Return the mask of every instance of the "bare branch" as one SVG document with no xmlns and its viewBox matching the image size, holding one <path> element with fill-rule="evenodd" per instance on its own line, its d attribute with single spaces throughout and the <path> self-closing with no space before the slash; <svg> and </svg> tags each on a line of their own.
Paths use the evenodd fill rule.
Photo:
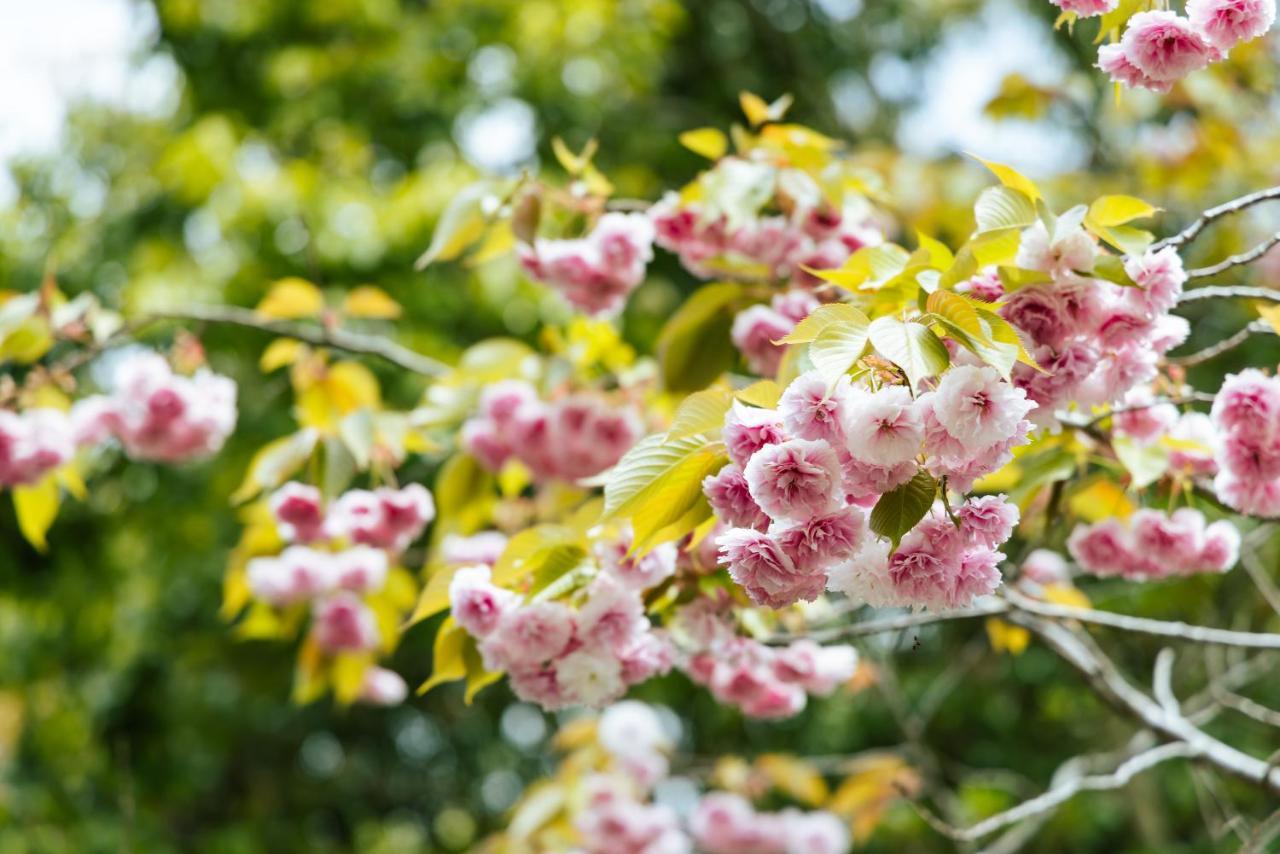
<svg viewBox="0 0 1280 854">
<path fill-rule="evenodd" d="M 998 599 L 992 598 L 980 602 L 972 607 L 948 611 L 911 613 L 898 616 L 838 626 L 799 633 L 782 633 L 765 638 L 762 642 L 773 645 L 787 645 L 800 638 L 806 638 L 820 643 L 893 632 L 943 622 L 987 616 L 1003 613 L 1008 610 L 1008 604 Z"/>
<path fill-rule="evenodd" d="M 935 816 L 926 820 L 931 826 L 958 842 L 975 842 L 990 834 L 1014 824 L 1043 815 L 1055 809 L 1078 794 L 1088 791 L 1104 791 L 1122 788 L 1136 775 L 1169 760 L 1196 757 L 1199 751 L 1186 742 L 1171 742 L 1147 750 L 1129 758 L 1111 773 L 1070 778 L 1054 786 L 1041 795 L 965 828 L 952 827 Z"/>
<path fill-rule="evenodd" d="M 1191 366 L 1208 361 L 1242 344 L 1255 334 L 1275 334 L 1275 330 L 1267 320 L 1259 319 L 1252 322 L 1232 335 L 1214 344 L 1184 356 L 1166 357 L 1165 362 L 1170 365 Z"/>
<path fill-rule="evenodd" d="M 1152 247 L 1153 251 L 1169 246 L 1180 247 L 1194 239 L 1210 224 L 1220 218 L 1238 212 L 1265 201 L 1280 198 L 1280 186 L 1265 189 L 1243 196 L 1207 210 L 1181 232 L 1157 242 Z"/>
<path fill-rule="evenodd" d="M 1153 693 L 1156 699 L 1165 710 L 1168 715 L 1181 715 L 1178 701 L 1172 689 L 1172 674 L 1175 654 L 1172 649 L 1166 647 L 1158 653 L 1155 663 L 1153 675 Z"/>
<path fill-rule="evenodd" d="M 1280 794 L 1280 769 L 1216 739 L 1199 729 L 1180 713 L 1174 714 L 1131 685 L 1107 657 L 1094 649 L 1074 630 L 1062 624 L 1023 612 L 1010 613 L 1010 621 L 1029 629 L 1084 676 L 1091 689 L 1112 706 L 1134 718 L 1166 740 L 1186 742 L 1206 761 L 1218 769 Z"/>
<path fill-rule="evenodd" d="M 1274 302 L 1280 302 L 1280 291 L 1267 288 L 1244 286 L 1208 286 L 1184 291 L 1177 300 L 1179 305 L 1200 300 L 1217 298 L 1228 299 L 1240 298 L 1245 299 L 1253 299 Z"/>
<path fill-rule="evenodd" d="M 1280 810 L 1277 810 L 1261 823 L 1240 850 L 1240 854 L 1264 854 L 1268 849 L 1270 842 L 1280 835 Z"/>
<path fill-rule="evenodd" d="M 1189 279 L 1208 278 L 1219 274 L 1234 267 L 1245 265 L 1259 259 L 1280 241 L 1280 231 L 1247 250 L 1228 257 L 1220 262 L 1206 267 L 1192 269 L 1186 272 Z"/>
<path fill-rule="evenodd" d="M 1177 622 L 1130 616 L 1106 611 L 1057 605 L 1029 598 L 1009 588 L 1004 594 L 1016 610 L 1050 618 L 1073 620 L 1156 636 L 1174 638 L 1201 643 L 1264 649 L 1280 649 L 1280 634 L 1228 630 Z"/>
<path fill-rule="evenodd" d="M 449 365 L 399 345 L 387 339 L 341 330 L 295 322 L 269 319 L 249 309 L 240 307 L 218 305 L 168 309 L 151 313 L 149 320 L 167 320 L 190 321 L 230 325 L 251 329 L 316 345 L 329 347 L 350 353 L 376 357 L 408 371 L 428 377 L 438 376 L 450 370 Z"/>
</svg>

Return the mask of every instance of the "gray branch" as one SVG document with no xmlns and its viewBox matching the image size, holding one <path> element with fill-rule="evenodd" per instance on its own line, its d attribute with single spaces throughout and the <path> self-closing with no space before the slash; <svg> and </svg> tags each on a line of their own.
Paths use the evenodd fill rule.
<svg viewBox="0 0 1280 854">
<path fill-rule="evenodd" d="M 1188 226 L 1176 234 L 1155 243 L 1151 248 L 1157 250 L 1167 247 L 1180 247 L 1194 239 L 1209 225 L 1218 219 L 1270 200 L 1280 198 L 1280 185 L 1251 193 L 1207 210 Z"/>
</svg>

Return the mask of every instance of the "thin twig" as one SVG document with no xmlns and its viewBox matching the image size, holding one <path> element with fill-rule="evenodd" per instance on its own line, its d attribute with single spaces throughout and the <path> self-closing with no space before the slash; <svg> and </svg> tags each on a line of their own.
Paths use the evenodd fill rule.
<svg viewBox="0 0 1280 854">
<path fill-rule="evenodd" d="M 821 643 L 845 639 L 882 634 L 944 622 L 989 616 L 1006 612 L 1010 606 L 1001 600 L 993 598 L 981 601 L 972 607 L 948 611 L 911 613 L 898 616 L 849 624 L 799 633 L 782 633 L 764 638 L 763 643 L 774 645 L 787 645 L 800 638 L 805 638 Z"/>
<path fill-rule="evenodd" d="M 1268 850 L 1269 843 L 1278 836 L 1280 836 L 1280 808 L 1259 824 L 1252 835 L 1240 850 L 1240 854 L 1262 854 Z"/>
<path fill-rule="evenodd" d="M 1153 675 L 1153 693 L 1156 699 L 1169 715 L 1181 715 L 1178 702 L 1172 688 L 1172 676 L 1175 653 L 1171 648 L 1166 647 L 1161 650 L 1156 657 Z"/>
<path fill-rule="evenodd" d="M 376 357 L 411 372 L 425 376 L 439 376 L 449 371 L 450 367 L 444 363 L 399 345 L 387 339 L 338 329 L 267 318 L 249 309 L 235 306 L 193 306 L 181 309 L 175 308 L 152 312 L 150 318 L 157 319 L 202 322 L 238 326 L 356 354 Z"/>
<path fill-rule="evenodd" d="M 1179 305 L 1200 300 L 1217 298 L 1228 299 L 1240 298 L 1245 299 L 1253 299 L 1274 302 L 1280 302 L 1280 291 L 1268 288 L 1245 286 L 1208 286 L 1184 291 L 1177 300 Z"/>
<path fill-rule="evenodd" d="M 1165 357 L 1166 364 L 1186 367 L 1203 363 L 1212 359 L 1239 346 L 1249 339 L 1253 334 L 1275 334 L 1276 331 L 1268 321 L 1261 319 L 1253 321 L 1232 335 L 1214 344 L 1184 356 Z"/>
<path fill-rule="evenodd" d="M 1195 268 L 1187 271 L 1187 277 L 1192 280 L 1211 277 L 1237 266 L 1241 266 L 1252 262 L 1260 258 L 1280 241 L 1280 232 L 1277 232 L 1248 250 L 1231 256 L 1215 264 L 1201 268 Z"/>
<path fill-rule="evenodd" d="M 1251 193 L 1205 211 L 1199 217 L 1183 230 L 1154 244 L 1151 250 L 1158 250 L 1168 246 L 1180 247 L 1197 237 L 1203 229 L 1217 219 L 1269 200 L 1280 198 L 1280 185 Z"/>
</svg>

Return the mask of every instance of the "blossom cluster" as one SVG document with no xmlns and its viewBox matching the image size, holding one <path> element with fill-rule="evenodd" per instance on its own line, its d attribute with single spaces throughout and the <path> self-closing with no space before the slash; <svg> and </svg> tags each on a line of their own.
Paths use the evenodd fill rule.
<svg viewBox="0 0 1280 854">
<path fill-rule="evenodd" d="M 1280 517 L 1280 378 L 1270 377 L 1255 369 L 1249 369 L 1227 377 L 1215 398 L 1210 415 L 1217 439 L 1215 454 L 1218 471 L 1214 484 L 1216 494 L 1228 506 L 1243 513 L 1265 517 Z"/>
<path fill-rule="evenodd" d="M 373 652 L 389 641 L 369 600 L 385 590 L 393 559 L 418 537 L 436 514 L 432 497 L 423 486 L 413 483 L 400 489 L 352 490 L 340 496 L 326 509 L 320 490 L 312 486 L 290 481 L 270 497 L 269 508 L 281 538 L 290 544 L 279 555 L 254 557 L 245 567 L 249 590 L 256 599 L 278 610 L 305 606 L 310 616 L 312 641 L 326 655 Z M 408 691 L 403 679 L 392 671 L 374 666 L 366 669 L 360 700 L 387 705 L 402 702 Z"/>
<path fill-rule="evenodd" d="M 576 394 L 551 402 L 540 400 L 534 387 L 520 380 L 507 380 L 489 386 L 482 392 L 478 414 L 464 423 L 461 434 L 463 447 L 486 468 L 497 472 L 508 460 L 515 459 L 526 465 L 538 480 L 575 480 L 595 475 L 615 464 L 643 433 L 640 419 L 631 408 L 610 406 L 602 397 L 586 394 Z"/>
<path fill-rule="evenodd" d="M 610 316 L 620 312 L 629 294 L 643 281 L 646 268 L 653 255 L 654 225 L 646 214 L 606 213 L 597 221 L 589 234 L 577 239 L 535 239 L 532 243 L 519 246 L 519 262 L 530 277 L 555 289 L 577 310 L 589 315 Z"/>
<path fill-rule="evenodd" d="M 664 632 L 654 630 L 645 613 L 641 592 L 606 564 L 584 591 L 584 599 L 576 609 L 561 601 L 534 601 L 493 584 L 490 567 L 481 564 L 459 568 L 450 581 L 449 595 L 454 620 L 478 641 L 486 669 L 506 672 L 516 695 L 551 711 L 575 705 L 600 706 L 619 699 L 629 686 L 670 670 L 675 652 Z"/>
<path fill-rule="evenodd" d="M 701 798 L 690 820 L 690 827 L 699 850 L 712 854 L 738 854 L 743 851 L 761 854 L 840 854 L 849 850 L 851 844 L 847 828 L 835 815 L 824 811 L 805 812 L 792 808 L 776 812 L 759 812 L 742 796 L 726 792 L 711 792 Z"/>
<path fill-rule="evenodd" d="M 1079 274 L 1093 269 L 1098 252 L 1094 239 L 1078 225 L 1078 216 L 1063 214 L 1052 236 L 1041 222 L 1023 231 L 1017 261 L 1018 267 L 1050 274 L 1052 283 L 1025 286 L 1007 295 L 1000 311 L 1003 317 L 1031 340 L 1032 354 L 1043 371 L 1020 364 L 1015 368 L 1014 381 L 1039 407 L 1033 419 L 1042 426 L 1051 424 L 1055 410 L 1073 402 L 1086 407 L 1120 401 L 1136 387 L 1155 378 L 1159 357 L 1185 340 L 1190 328 L 1184 319 L 1168 313 L 1177 301 L 1187 277 L 1176 250 L 1167 248 L 1126 259 L 1124 268 L 1137 287 L 1125 287 Z"/>
<path fill-rule="evenodd" d="M 654 786 L 668 775 L 667 755 L 673 746 L 653 708 L 639 702 L 624 701 L 605 708 L 597 723 L 597 739 L 612 765 L 583 779 L 579 796 L 569 802 L 577 807 L 572 819 L 581 849 L 588 854 L 613 854 L 624 851 L 639 854 L 690 854 L 695 850 L 709 854 L 844 854 L 852 844 L 846 826 L 834 815 L 825 811 L 805 812 L 792 807 L 778 812 L 760 812 L 741 795 L 720 791 L 707 792 L 698 798 L 686 820 L 672 805 L 652 802 Z"/>
<path fill-rule="evenodd" d="M 125 355 L 115 371 L 110 394 L 91 396 L 77 402 L 70 413 L 77 444 L 97 444 L 113 436 L 129 455 L 133 459 L 178 462 L 209 455 L 220 449 L 236 424 L 236 386 L 232 380 L 204 369 L 189 377 L 175 374 L 163 356 L 150 351 L 136 351 Z"/>
<path fill-rule="evenodd" d="M 883 243 L 882 231 L 857 210 L 841 211 L 822 201 L 811 181 L 797 172 L 787 172 L 788 180 L 804 184 L 785 200 L 789 210 L 771 215 L 757 215 L 730 220 L 727 215 L 709 213 L 700 203 L 684 201 L 671 192 L 650 209 L 658 245 L 678 255 L 683 266 L 697 277 L 710 279 L 727 270 L 748 269 L 766 278 L 812 288 L 821 281 L 803 269 L 830 269 L 840 267 L 856 249 Z M 756 187 L 757 175 L 768 168 L 736 157 L 723 158 L 713 171 L 728 185 Z"/>
<path fill-rule="evenodd" d="M 959 492 L 968 491 L 975 480 L 1010 461 L 1013 448 L 1026 442 L 1034 403 L 990 368 L 962 364 L 945 373 L 932 389 L 914 398 L 905 386 L 888 386 L 875 390 L 856 386 L 845 377 L 832 384 L 815 372 L 799 376 L 784 392 L 775 410 L 734 405 L 727 417 L 722 433 L 731 463 L 704 482 L 704 492 L 718 518 L 730 527 L 717 537 L 723 564 L 756 604 L 777 608 L 817 598 L 829 584 L 833 571 L 847 577 L 849 561 L 866 560 L 869 573 L 880 567 L 877 548 L 864 548 L 870 538 L 864 511 L 887 492 L 911 480 L 923 467 L 934 477 L 947 479 Z M 931 544 L 947 573 L 908 569 L 906 554 L 924 555 L 915 545 L 931 526 L 904 540 L 890 578 L 900 598 L 919 605 L 961 604 L 984 591 L 993 574 L 985 570 L 995 546 L 1009 536 L 1013 521 L 998 539 L 961 537 Z M 992 514 L 1003 517 L 1012 509 L 999 499 L 980 499 L 961 508 L 976 519 Z"/>
<path fill-rule="evenodd" d="M 1109 519 L 1090 525 L 1079 525 L 1068 538 L 1068 551 L 1083 570 L 1098 576 L 1118 576 L 1135 580 L 1148 580 L 1210 572 L 1223 572 L 1235 565 L 1239 554 L 1240 534 L 1230 522 L 1223 520 L 1207 524 L 1203 514 L 1192 508 L 1181 508 L 1170 515 L 1153 509 L 1139 509 L 1124 523 L 1117 519 Z"/>
<path fill-rule="evenodd" d="M 64 412 L 50 408 L 35 408 L 19 412 L 0 410 L 0 488 L 33 484 L 43 479 L 49 472 L 70 460 L 75 450 L 72 426 Z"/>
<path fill-rule="evenodd" d="M 748 716 L 758 718 L 783 718 L 793 716 L 804 709 L 808 696 L 828 696 L 854 676 L 858 660 L 856 651 L 849 645 L 821 646 L 809 640 L 798 640 L 786 647 L 768 647 L 751 638 L 738 635 L 724 613 L 710 600 L 702 599 L 683 608 L 672 626 L 672 633 L 681 652 L 677 665 L 694 681 L 707 687 L 719 702 L 739 707 Z"/>
<path fill-rule="evenodd" d="M 1275 0 L 1187 0 L 1185 17 L 1167 9 L 1140 12 L 1130 18 L 1119 41 L 1099 48 L 1097 66 L 1115 82 L 1130 87 L 1141 87 L 1157 92 L 1167 92 L 1182 78 L 1224 58 L 1238 44 L 1254 40 L 1267 32 L 1275 21 Z M 1113 11 L 1119 0 L 1052 0 L 1062 9 L 1087 17 Z"/>
</svg>

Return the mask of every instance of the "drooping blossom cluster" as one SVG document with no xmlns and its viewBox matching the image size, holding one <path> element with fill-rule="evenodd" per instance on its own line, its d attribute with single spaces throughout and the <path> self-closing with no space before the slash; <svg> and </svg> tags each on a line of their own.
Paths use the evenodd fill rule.
<svg viewBox="0 0 1280 854">
<path fill-rule="evenodd" d="M 0 409 L 0 488 L 38 483 L 47 474 L 70 460 L 75 451 L 75 444 L 71 422 L 62 411 L 49 408 L 36 408 L 18 412 Z"/>
<path fill-rule="evenodd" d="M 1157 92 L 1168 92 L 1176 82 L 1190 74 L 1225 58 L 1230 50 L 1238 44 L 1254 40 L 1267 32 L 1275 21 L 1275 0 L 1187 0 L 1185 17 L 1166 9 L 1139 12 L 1130 18 L 1119 41 L 1099 48 L 1097 66 L 1115 82 L 1130 87 L 1141 87 Z M 1057 6 L 1085 17 L 1106 13 L 1114 8 L 1119 0 L 1053 0 Z"/>
<path fill-rule="evenodd" d="M 1067 543 L 1068 550 L 1082 570 L 1099 576 L 1118 576 L 1133 580 L 1148 580 L 1228 570 L 1237 562 L 1241 535 L 1226 519 L 1207 524 L 1202 513 L 1192 508 L 1181 508 L 1170 515 L 1154 509 L 1139 509 L 1126 522 L 1111 518 L 1091 525 L 1080 525 L 1071 534 Z"/>
<path fill-rule="evenodd" d="M 643 433 L 641 420 L 631 407 L 613 405 L 597 395 L 576 394 L 551 402 L 540 400 L 534 387 L 520 380 L 506 380 L 489 386 L 482 392 L 478 413 L 462 425 L 461 440 L 466 450 L 488 469 L 496 472 L 511 458 L 524 463 L 538 480 L 575 480 L 595 475 L 615 464 Z"/>
<path fill-rule="evenodd" d="M 1185 319 L 1170 314 L 1187 279 L 1180 258 L 1172 247 L 1125 259 L 1125 270 L 1137 287 L 1124 287 L 1085 275 L 1093 269 L 1098 251 L 1093 238 L 1079 226 L 1082 210 L 1063 214 L 1052 236 L 1041 222 L 1024 230 L 1017 258 L 1018 267 L 1050 274 L 1052 283 L 1025 286 L 1006 296 L 1000 314 L 1030 340 L 1033 356 L 1043 371 L 1020 364 L 1015 367 L 1014 381 L 1039 408 L 1032 417 L 1041 427 L 1052 423 L 1055 410 L 1074 403 L 1086 407 L 1122 401 L 1130 390 L 1155 378 L 1159 357 L 1185 339 L 1190 329 Z"/>
<path fill-rule="evenodd" d="M 577 239 L 554 239 L 538 238 L 531 244 L 522 244 L 519 248 L 519 259 L 522 267 L 530 277 L 555 289 L 572 307 L 588 315 L 611 316 L 620 312 L 629 295 L 643 280 L 647 265 L 653 258 L 654 225 L 646 214 L 607 213 L 600 217 L 589 234 Z"/>
<path fill-rule="evenodd" d="M 690 820 L 690 828 L 699 850 L 711 854 L 739 854 L 746 851 L 755 854 L 842 854 L 850 849 L 851 842 L 847 828 L 834 814 L 823 811 L 805 812 L 792 808 L 776 812 L 757 811 L 743 796 L 726 792 L 711 792 L 701 798 Z"/>
<path fill-rule="evenodd" d="M 150 351 L 140 350 L 126 354 L 116 368 L 110 394 L 92 396 L 76 402 L 71 415 L 77 444 L 96 444 L 112 437 L 118 440 L 128 455 L 133 459 L 178 462 L 206 456 L 219 450 L 236 424 L 236 386 L 232 380 L 203 368 L 190 377 L 175 374 L 163 356 Z"/>
<path fill-rule="evenodd" d="M 482 565 L 463 567 L 452 576 L 449 592 L 453 617 L 478 643 L 486 668 L 507 673 L 514 693 L 551 711 L 576 705 L 601 706 L 619 699 L 629 686 L 669 671 L 675 653 L 665 633 L 654 629 L 646 616 L 637 574 L 623 563 L 605 564 L 585 590 L 578 608 L 561 601 L 531 599 L 493 584 L 489 567 Z M 669 554 L 672 572 L 675 557 Z"/>
<path fill-rule="evenodd" d="M 1242 513 L 1265 517 L 1280 517 L 1280 378 L 1269 377 L 1254 368 L 1227 377 L 1215 398 L 1210 415 L 1217 439 L 1215 454 L 1218 471 L 1214 484 L 1215 493 L 1226 505 Z"/>
<path fill-rule="evenodd" d="M 310 614 L 312 638 L 320 650 L 329 655 L 375 651 L 392 639 L 384 637 L 377 615 L 369 600 L 385 589 L 393 559 L 421 534 L 436 512 L 429 491 L 415 483 L 399 489 L 349 490 L 326 508 L 319 489 L 291 481 L 273 494 L 268 504 L 279 534 L 289 544 L 279 555 L 255 557 L 248 562 L 246 569 L 248 587 L 255 598 L 278 610 L 304 606 Z M 408 691 L 402 678 L 390 670 L 372 666 L 365 672 L 361 700 L 386 705 L 402 702 Z"/>
<path fill-rule="evenodd" d="M 845 854 L 851 845 L 848 829 L 835 815 L 825 811 L 806 812 L 792 807 L 778 812 L 760 812 L 743 796 L 723 791 L 704 792 L 688 809 L 682 802 L 668 803 L 655 796 L 655 786 L 668 776 L 668 756 L 674 746 L 653 708 L 637 701 L 623 701 L 605 708 L 597 721 L 596 740 L 607 758 L 595 772 L 574 780 L 575 790 L 567 799 L 579 850 L 591 854 L 691 854 L 695 851 L 713 854 Z"/>
<path fill-rule="evenodd" d="M 945 373 L 932 389 L 914 398 L 905 386 L 889 386 L 874 390 L 855 386 L 845 377 L 832 384 L 816 373 L 801 375 L 785 390 L 775 410 L 734 405 L 721 431 L 731 463 L 704 482 L 704 493 L 720 521 L 730 527 L 717 536 L 722 562 L 755 603 L 776 608 L 815 599 L 829 586 L 858 587 L 850 562 L 872 574 L 886 565 L 887 553 L 874 544 L 863 510 L 924 469 L 959 492 L 968 491 L 976 479 L 1001 467 L 1012 458 L 1012 448 L 1026 442 L 1034 403 L 990 368 L 962 364 Z M 923 571 L 911 572 L 895 554 L 899 569 L 890 576 L 898 596 L 889 596 L 870 579 L 863 585 L 873 599 L 893 599 L 931 607 L 954 606 L 990 590 L 1000 577 L 987 570 L 996 546 L 1009 536 L 1016 513 L 1001 537 L 979 549 L 965 537 L 953 538 L 955 548 L 937 556 L 946 572 L 929 588 Z M 1006 512 L 1002 500 L 984 498 L 961 509 L 974 515 Z M 911 550 L 918 539 L 908 535 L 901 547 Z"/>
<path fill-rule="evenodd" d="M 857 654 L 853 647 L 846 645 L 821 646 L 809 640 L 798 640 L 786 647 L 771 647 L 736 632 L 725 610 L 708 599 L 700 599 L 683 608 L 672 625 L 672 634 L 680 651 L 677 664 L 693 681 L 707 687 L 719 702 L 738 707 L 748 716 L 758 718 L 784 718 L 793 716 L 803 710 L 809 696 L 829 696 L 852 678 L 857 668 Z"/>
</svg>

